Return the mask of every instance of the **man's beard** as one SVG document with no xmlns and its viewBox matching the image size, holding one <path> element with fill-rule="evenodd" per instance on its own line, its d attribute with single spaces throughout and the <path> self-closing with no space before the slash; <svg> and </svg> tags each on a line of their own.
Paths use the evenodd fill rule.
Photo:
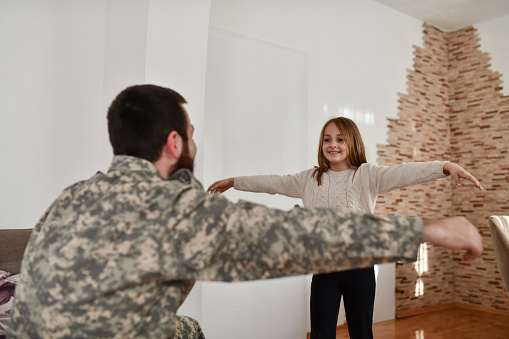
<svg viewBox="0 0 509 339">
<path fill-rule="evenodd" d="M 186 141 L 183 148 L 182 153 L 175 166 L 172 170 L 172 173 L 169 174 L 171 174 L 175 172 L 180 169 L 184 168 L 190 170 L 192 173 L 194 170 L 194 160 L 191 156 L 189 150 L 188 144 Z"/>
</svg>

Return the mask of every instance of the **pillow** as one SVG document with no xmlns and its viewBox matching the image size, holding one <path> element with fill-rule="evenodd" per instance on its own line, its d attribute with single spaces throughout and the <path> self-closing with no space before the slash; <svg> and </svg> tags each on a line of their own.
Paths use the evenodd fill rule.
<svg viewBox="0 0 509 339">
<path fill-rule="evenodd" d="M 6 332 L 9 326 L 10 322 L 10 316 L 13 303 L 14 294 L 16 285 L 19 279 L 19 274 L 13 274 L 0 270 L 0 338 L 5 338 Z"/>
</svg>

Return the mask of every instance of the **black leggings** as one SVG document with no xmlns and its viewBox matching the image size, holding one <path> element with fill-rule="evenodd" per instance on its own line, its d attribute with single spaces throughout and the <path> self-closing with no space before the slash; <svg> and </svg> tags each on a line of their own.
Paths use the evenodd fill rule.
<svg viewBox="0 0 509 339">
<path fill-rule="evenodd" d="M 328 274 L 314 275 L 312 279 L 311 290 L 310 310 L 311 314 L 311 339 L 336 339 L 336 334 L 337 322 L 341 298 L 343 296 L 349 333 L 351 339 L 373 339 L 372 325 L 376 283 L 374 273 L 374 267 L 366 269 L 353 270 Z"/>
</svg>

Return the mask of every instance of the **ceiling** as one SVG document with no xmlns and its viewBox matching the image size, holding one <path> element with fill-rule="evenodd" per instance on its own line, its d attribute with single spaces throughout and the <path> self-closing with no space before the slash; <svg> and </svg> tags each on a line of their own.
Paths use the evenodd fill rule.
<svg viewBox="0 0 509 339">
<path fill-rule="evenodd" d="M 376 1 L 436 27 L 443 31 L 453 31 L 494 19 L 502 16 L 509 15 L 509 0 L 374 0 Z"/>
</svg>

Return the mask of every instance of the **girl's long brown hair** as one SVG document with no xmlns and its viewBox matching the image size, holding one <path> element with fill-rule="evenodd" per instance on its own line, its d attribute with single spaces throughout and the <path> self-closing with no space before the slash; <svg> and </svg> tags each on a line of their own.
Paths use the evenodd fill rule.
<svg viewBox="0 0 509 339">
<path fill-rule="evenodd" d="M 326 127 L 331 123 L 335 123 L 343 134 L 347 145 L 349 154 L 348 159 L 349 166 L 358 167 L 363 163 L 367 163 L 364 144 L 360 133 L 356 124 L 352 120 L 345 117 L 337 117 L 329 120 L 324 124 L 320 135 L 318 151 L 318 166 L 316 166 L 312 174 L 312 178 L 316 178 L 318 186 L 321 186 L 322 180 L 322 174 L 330 169 L 330 163 L 325 157 L 322 149 L 324 138 L 324 132 Z"/>
</svg>

